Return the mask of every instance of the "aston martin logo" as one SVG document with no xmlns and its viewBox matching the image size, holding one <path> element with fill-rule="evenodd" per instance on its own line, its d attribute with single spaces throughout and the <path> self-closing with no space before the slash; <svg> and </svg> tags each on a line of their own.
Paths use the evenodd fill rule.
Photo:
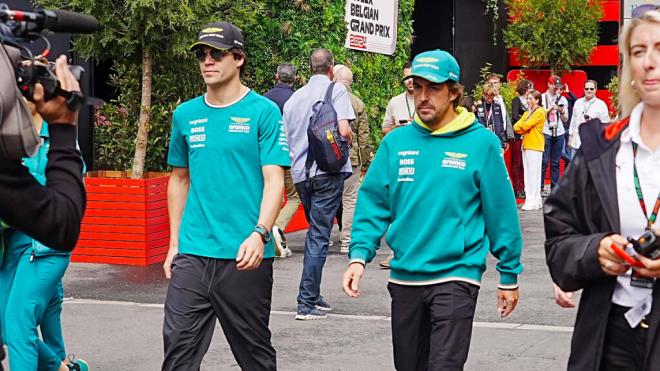
<svg viewBox="0 0 660 371">
<path fill-rule="evenodd" d="M 224 30 L 221 28 L 217 28 L 213 27 L 211 28 L 207 28 L 202 30 L 202 33 L 208 33 L 221 32 Z"/>
<path fill-rule="evenodd" d="M 234 117 L 230 117 L 232 121 L 239 124 L 243 124 L 248 122 L 252 119 L 248 118 Z"/>
<path fill-rule="evenodd" d="M 468 157 L 468 155 L 467 154 L 452 152 L 445 152 L 446 155 L 452 158 L 457 159 L 462 159 Z"/>
</svg>

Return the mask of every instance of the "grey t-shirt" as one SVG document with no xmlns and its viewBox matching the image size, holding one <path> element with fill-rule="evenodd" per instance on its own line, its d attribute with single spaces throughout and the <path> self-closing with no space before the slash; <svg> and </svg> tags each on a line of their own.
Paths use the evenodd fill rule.
<svg viewBox="0 0 660 371">
<path fill-rule="evenodd" d="M 307 129 L 309 125 L 309 120 L 313 113 L 312 108 L 317 101 L 323 100 L 330 81 L 326 75 L 313 75 L 307 84 L 296 91 L 286 103 L 283 112 L 283 124 L 289 145 L 291 161 L 291 174 L 295 184 L 306 180 L 305 165 L 308 149 Z M 355 114 L 352 108 L 350 97 L 344 85 L 337 83 L 333 87 L 332 103 L 337 115 L 338 120 L 355 120 Z M 310 177 L 326 173 L 317 168 L 315 162 L 310 169 Z M 352 173 L 350 158 L 343 167 L 341 172 Z"/>
<path fill-rule="evenodd" d="M 413 97 L 405 92 L 392 98 L 388 104 L 382 126 L 383 129 L 392 128 L 398 125 L 406 125 L 411 124 L 415 114 L 415 103 Z M 401 122 L 405 120 L 405 124 Z"/>
</svg>

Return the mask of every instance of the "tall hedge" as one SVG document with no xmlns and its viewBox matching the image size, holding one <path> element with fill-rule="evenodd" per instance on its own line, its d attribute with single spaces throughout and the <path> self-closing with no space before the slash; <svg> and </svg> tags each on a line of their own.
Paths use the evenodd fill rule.
<svg viewBox="0 0 660 371">
<path fill-rule="evenodd" d="M 399 0 L 399 16 L 397 49 L 393 56 L 355 51 L 344 48 L 346 29 L 344 18 L 345 0 L 247 0 L 242 2 L 197 0 L 182 0 L 179 6 L 181 16 L 163 15 L 159 0 L 39 0 L 43 6 L 61 7 L 92 14 L 111 26 L 98 35 L 78 37 L 75 49 L 84 56 L 97 60 L 111 60 L 113 74 L 110 82 L 119 94 L 97 112 L 95 143 L 96 169 L 128 170 L 131 166 L 140 108 L 140 91 L 141 87 L 138 42 L 127 37 L 127 30 L 121 28 L 121 23 L 134 24 L 125 17 L 139 18 L 141 23 L 156 24 L 169 32 L 155 52 L 153 68 L 152 119 L 147 147 L 146 170 L 159 171 L 166 170 L 166 158 L 172 113 L 177 104 L 202 93 L 204 86 L 195 60 L 186 48 L 196 37 L 196 31 L 210 20 L 224 20 L 233 22 L 244 30 L 249 65 L 243 78 L 247 85 L 261 94 L 272 86 L 277 65 L 286 61 L 298 66 L 303 81 L 309 77 L 308 58 L 313 49 L 323 47 L 330 49 L 335 55 L 336 62 L 350 66 L 354 73 L 354 90 L 365 102 L 374 141 L 379 142 L 380 125 L 388 100 L 403 90 L 400 81 L 403 64 L 409 59 L 412 28 L 412 16 L 414 0 Z M 185 19 L 185 25 L 178 23 Z"/>
</svg>

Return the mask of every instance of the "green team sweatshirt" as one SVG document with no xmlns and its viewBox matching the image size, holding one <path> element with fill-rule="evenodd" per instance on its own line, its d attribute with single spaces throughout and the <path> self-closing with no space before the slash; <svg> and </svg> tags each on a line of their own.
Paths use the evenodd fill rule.
<svg viewBox="0 0 660 371">
<path fill-rule="evenodd" d="M 517 276 L 523 270 L 520 262 L 522 239 L 515 199 L 504 161 L 499 139 L 476 120 L 474 115 L 459 107 L 458 117 L 441 129 L 433 131 L 416 119 L 412 125 L 394 130 L 383 140 L 360 188 L 353 222 L 349 256 L 352 262 L 369 263 L 374 257 L 383 235 L 395 254 L 391 262 L 390 282 L 407 285 L 427 285 L 450 281 L 463 281 L 478 285 L 486 268 L 486 256 L 489 250 L 499 260 L 500 288 L 517 288 Z"/>
</svg>

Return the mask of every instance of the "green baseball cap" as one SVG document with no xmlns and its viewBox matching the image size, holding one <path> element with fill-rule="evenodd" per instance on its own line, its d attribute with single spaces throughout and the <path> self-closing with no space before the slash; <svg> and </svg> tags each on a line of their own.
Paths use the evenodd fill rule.
<svg viewBox="0 0 660 371">
<path fill-rule="evenodd" d="M 460 74 L 460 68 L 455 58 L 450 53 L 437 49 L 418 54 L 414 59 L 412 63 L 412 74 L 408 78 L 415 76 L 425 79 L 433 83 L 442 83 L 448 80 L 459 82 Z"/>
</svg>

